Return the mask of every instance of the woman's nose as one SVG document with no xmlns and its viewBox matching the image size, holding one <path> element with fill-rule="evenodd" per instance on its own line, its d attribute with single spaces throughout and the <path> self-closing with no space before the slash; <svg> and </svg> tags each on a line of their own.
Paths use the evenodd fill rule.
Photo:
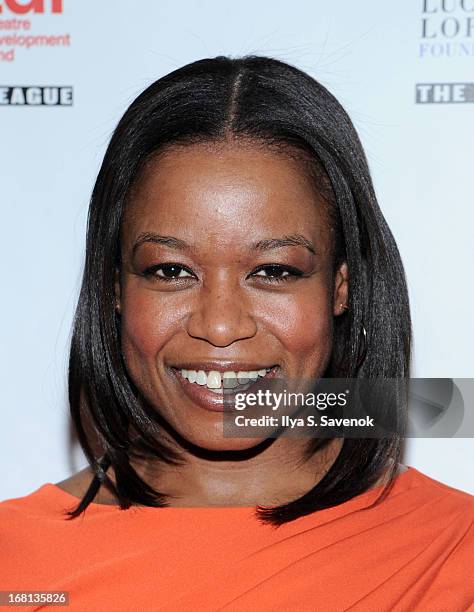
<svg viewBox="0 0 474 612">
<path fill-rule="evenodd" d="M 257 325 L 252 315 L 248 297 L 234 283 L 222 281 L 204 285 L 196 302 L 196 306 L 187 321 L 187 332 L 191 337 L 204 340 L 215 346 L 226 347 L 239 340 L 253 337 L 257 330 Z"/>
</svg>

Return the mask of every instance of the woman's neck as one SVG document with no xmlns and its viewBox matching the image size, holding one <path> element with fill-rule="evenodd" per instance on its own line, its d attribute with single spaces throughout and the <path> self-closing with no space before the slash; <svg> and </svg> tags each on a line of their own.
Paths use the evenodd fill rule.
<svg viewBox="0 0 474 612">
<path fill-rule="evenodd" d="M 323 477 L 335 460 L 343 442 L 339 439 L 331 440 L 309 458 L 304 458 L 309 440 L 281 437 L 276 439 L 259 453 L 244 459 L 213 456 L 201 456 L 185 451 L 182 465 L 170 465 L 162 463 L 141 462 L 133 464 L 138 474 L 156 490 L 168 496 L 169 506 L 234 506 L 279 505 L 296 499 L 312 488 Z"/>
</svg>

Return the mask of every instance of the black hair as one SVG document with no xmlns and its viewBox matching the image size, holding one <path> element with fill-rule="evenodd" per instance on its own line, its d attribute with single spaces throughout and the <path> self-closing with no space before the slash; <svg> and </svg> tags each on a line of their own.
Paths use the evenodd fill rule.
<svg viewBox="0 0 474 612">
<path fill-rule="evenodd" d="M 333 350 L 325 377 L 409 379 L 411 328 L 406 282 L 398 249 L 377 202 L 365 154 L 353 124 L 339 102 L 314 78 L 293 66 L 272 58 L 252 55 L 238 58 L 222 56 L 199 60 L 178 69 L 155 81 L 133 101 L 114 130 L 93 190 L 88 217 L 86 256 L 82 285 L 74 321 L 69 364 L 69 397 L 71 414 L 77 435 L 94 475 L 88 490 L 69 517 L 77 517 L 93 500 L 102 484 L 115 495 L 121 509 L 136 504 L 159 507 L 167 505 L 166 496 L 155 490 L 137 474 L 130 461 L 133 455 L 149 456 L 172 464 L 180 460 L 159 441 L 156 410 L 143 401 L 129 376 L 121 355 L 120 325 L 114 306 L 114 275 L 120 264 L 120 229 L 127 198 L 146 161 L 169 146 L 247 139 L 304 153 L 320 180 L 321 191 L 325 183 L 330 187 L 333 217 L 338 237 L 338 258 L 347 261 L 349 272 L 349 311 L 334 320 Z M 394 477 L 402 452 L 403 438 L 396 434 L 384 438 L 344 439 L 338 457 L 322 479 L 301 498 L 277 507 L 256 509 L 261 520 L 278 525 L 315 511 L 338 505 L 371 488 L 389 467 L 389 477 Z M 114 468 L 115 484 L 106 473 L 109 467 Z M 382 493 L 386 494 L 394 480 L 389 480 Z M 322 447 L 316 440 L 312 452 Z M 360 333 L 364 325 L 367 337 Z"/>
</svg>

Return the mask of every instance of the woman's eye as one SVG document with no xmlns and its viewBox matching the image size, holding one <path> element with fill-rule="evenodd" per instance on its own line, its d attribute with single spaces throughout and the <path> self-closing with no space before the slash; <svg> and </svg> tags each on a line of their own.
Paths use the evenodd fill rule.
<svg viewBox="0 0 474 612">
<path fill-rule="evenodd" d="M 295 268 L 289 266 L 277 265 L 266 265 L 262 266 L 253 272 L 253 276 L 257 276 L 262 277 L 266 279 L 270 282 L 276 282 L 288 280 L 291 278 L 298 277 L 303 275 L 302 271 Z"/>
<path fill-rule="evenodd" d="M 145 271 L 145 276 L 153 276 L 165 281 L 169 281 L 177 279 L 186 278 L 194 278 L 194 275 L 188 270 L 182 266 L 177 264 L 163 264 L 156 266 L 154 266 Z"/>
</svg>

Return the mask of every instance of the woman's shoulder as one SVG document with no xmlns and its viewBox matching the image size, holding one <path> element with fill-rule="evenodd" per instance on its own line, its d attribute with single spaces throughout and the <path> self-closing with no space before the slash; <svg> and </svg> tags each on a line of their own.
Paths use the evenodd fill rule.
<svg viewBox="0 0 474 612">
<path fill-rule="evenodd" d="M 49 563 L 48 557 L 53 549 L 59 559 L 68 559 L 72 564 L 74 559 L 69 559 L 69 555 L 77 554 L 84 542 L 94 543 L 98 536 L 97 529 L 101 529 L 111 517 L 109 513 L 116 512 L 118 507 L 95 504 L 88 511 L 89 521 L 71 519 L 69 512 L 76 508 L 81 496 L 90 482 L 90 473 L 87 469 L 60 483 L 46 482 L 24 495 L 9 498 L 0 502 L 0 541 L 1 545 L 0 564 L 0 576 L 7 571 L 7 575 L 21 575 L 22 568 L 37 568 Z"/>
<path fill-rule="evenodd" d="M 72 509 L 83 497 L 92 481 L 93 475 L 92 470 L 88 467 L 57 483 L 49 481 L 42 484 L 35 489 L 25 494 L 0 501 L 0 525 L 3 518 L 32 518 L 37 519 L 41 517 L 50 518 L 60 516 L 64 517 L 65 511 Z M 112 501 L 110 493 L 101 487 L 94 500 L 94 505 L 102 505 L 106 506 L 115 505 Z"/>
<path fill-rule="evenodd" d="M 474 495 L 440 481 L 411 466 L 407 473 L 407 482 L 409 486 L 405 491 L 405 495 L 400 497 L 400 506 L 414 511 L 423 523 L 435 526 L 440 530 L 449 527 L 457 527 L 474 541 Z M 392 501 L 396 502 L 396 498 Z"/>
<path fill-rule="evenodd" d="M 448 527 L 456 529 L 460 535 L 469 533 L 471 538 L 474 534 L 474 496 L 468 492 L 442 482 L 409 465 L 406 471 L 399 475 L 395 480 L 391 492 L 386 498 L 386 502 L 381 504 L 379 511 L 374 513 L 381 519 L 392 517 L 399 522 L 403 516 L 403 521 L 420 531 L 426 528 L 434 534 Z"/>
<path fill-rule="evenodd" d="M 0 502 L 0 518 L 3 512 L 28 516 L 37 516 L 57 510 L 58 502 L 62 507 L 66 504 L 70 507 L 80 501 L 88 490 L 93 478 L 93 473 L 90 467 L 86 467 L 67 478 L 56 483 L 49 481 L 24 495 L 10 498 Z M 102 486 L 94 499 L 94 504 L 107 505 L 115 505 L 115 498 Z"/>
<path fill-rule="evenodd" d="M 467 527 L 470 534 L 473 539 L 474 533 L 474 496 L 468 492 L 454 487 L 438 480 L 414 468 L 410 469 L 413 481 L 413 485 L 418 488 L 421 505 L 419 510 L 425 512 L 427 518 L 431 517 L 433 521 L 437 521 L 440 525 L 447 524 L 451 521 L 459 523 Z"/>
<path fill-rule="evenodd" d="M 412 478 L 413 486 L 422 486 L 429 490 L 434 494 L 447 496 L 452 499 L 458 501 L 461 505 L 474 508 L 474 495 L 464 490 L 455 487 L 444 482 L 438 480 L 421 471 L 414 467 L 410 466 L 408 469 Z"/>
</svg>

